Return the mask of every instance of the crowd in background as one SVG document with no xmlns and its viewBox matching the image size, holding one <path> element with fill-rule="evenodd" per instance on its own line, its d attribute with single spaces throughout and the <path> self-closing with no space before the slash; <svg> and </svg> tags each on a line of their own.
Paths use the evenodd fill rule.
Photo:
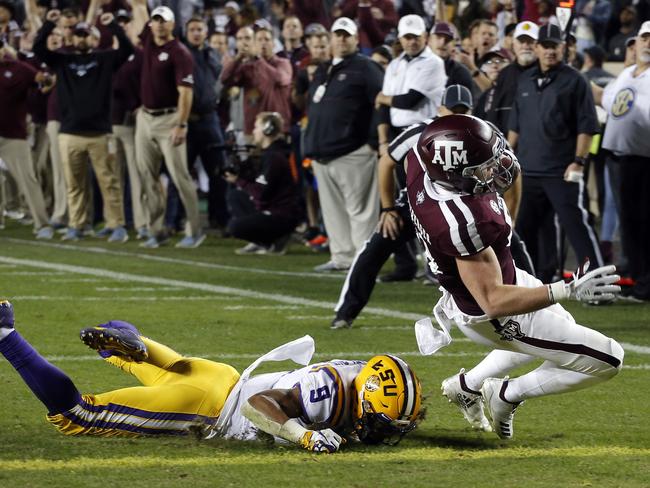
<svg viewBox="0 0 650 488">
<path fill-rule="evenodd" d="M 650 63 L 650 0 L 577 0 L 571 30 L 561 31 L 553 0 L 211 0 L 0 0 L 0 230 L 6 216 L 31 224 L 38 239 L 81 240 L 93 235 L 118 243 L 135 236 L 148 249 L 164 245 L 177 233 L 185 234 L 175 245 L 192 249 L 200 245 L 209 231 L 221 237 L 232 235 L 251 241 L 238 253 L 282 254 L 297 229 L 306 244 L 331 256 L 317 271 L 346 270 L 389 209 L 382 198 L 377 163 L 403 129 L 438 114 L 446 87 L 461 85 L 473 95 L 473 113 L 492 122 L 509 137 L 522 163 L 525 186 L 513 212 L 539 275 L 546 283 L 563 269 L 565 235 L 578 259 L 587 257 L 596 263 L 616 262 L 638 282 L 635 298 L 650 300 L 650 209 L 630 215 L 632 184 L 625 175 L 629 166 L 639 189 L 648 182 L 650 117 L 650 82 L 644 68 Z M 612 247 L 620 220 L 623 248 L 617 257 Z M 572 185 L 568 193 L 543 178 L 557 178 Z M 548 59 L 555 55 L 574 70 L 564 72 Z M 564 150 L 566 158 L 547 165 L 544 153 L 552 159 Z M 647 187 L 633 198 L 648 202 Z M 531 98 L 519 89 L 530 81 Z M 199 212 L 206 204 L 207 221 Z"/>
</svg>

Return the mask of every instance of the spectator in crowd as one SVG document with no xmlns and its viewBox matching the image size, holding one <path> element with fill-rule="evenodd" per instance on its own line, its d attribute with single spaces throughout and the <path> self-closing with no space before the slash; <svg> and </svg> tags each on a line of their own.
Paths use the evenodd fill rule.
<svg viewBox="0 0 650 488">
<path fill-rule="evenodd" d="M 161 189 L 159 178 L 162 156 L 164 158 L 168 173 L 179 192 L 186 214 L 185 237 L 175 245 L 184 248 L 197 248 L 206 238 L 200 227 L 197 191 L 188 170 L 186 141 L 188 128 L 188 122 L 193 100 L 193 61 L 191 53 L 174 35 L 175 18 L 173 13 L 168 7 L 158 7 L 151 12 L 151 20 L 141 34 L 143 45 L 143 64 L 141 84 L 141 94 L 142 107 L 136 115 L 136 158 L 143 185 L 144 203 L 148 220 L 148 239 L 140 245 L 147 248 L 156 248 L 167 241 L 168 237 L 163 230 L 165 210 L 165 196 Z M 148 19 L 145 0 L 136 0 L 134 4 L 134 21 L 139 26 L 144 26 Z"/>
<path fill-rule="evenodd" d="M 612 12 L 612 5 L 610 0 L 577 0 L 575 7 L 575 13 L 586 18 L 593 33 L 597 44 L 602 44 L 606 27 Z"/>
<path fill-rule="evenodd" d="M 487 52 L 492 50 L 497 43 L 497 26 L 491 21 L 484 19 L 478 19 L 470 28 L 471 47 L 467 50 L 463 49 L 457 54 L 458 60 L 466 66 L 471 73 L 474 81 L 483 92 L 488 89 L 493 85 L 484 72 L 478 68 L 479 61 Z"/>
<path fill-rule="evenodd" d="M 61 15 L 57 25 L 62 30 L 63 38 L 63 43 L 65 47 L 73 46 L 73 35 L 74 29 L 78 22 L 84 21 L 82 13 L 78 9 L 72 8 L 65 8 L 61 11 Z"/>
<path fill-rule="evenodd" d="M 82 238 L 82 231 L 88 222 L 88 208 L 90 200 L 87 164 L 89 158 L 93 166 L 103 198 L 105 228 L 97 235 L 107 237 L 110 242 L 124 242 L 129 238 L 125 228 L 122 187 L 113 148 L 109 147 L 111 143 L 111 100 L 113 72 L 119 68 L 133 51 L 133 46 L 124 32 L 114 20 L 113 14 L 102 14 L 101 22 L 110 28 L 119 41 L 118 50 L 94 51 L 90 43 L 91 29 L 87 23 L 77 23 L 73 32 L 73 43 L 75 50 L 71 52 L 51 51 L 47 49 L 47 39 L 60 17 L 59 10 L 50 10 L 34 45 L 34 50 L 38 57 L 54 69 L 57 75 L 57 93 L 61 111 L 61 124 L 59 142 L 68 195 L 69 222 L 65 240 L 78 240 Z"/>
<path fill-rule="evenodd" d="M 460 63 L 455 60 L 453 55 L 456 48 L 455 42 L 457 37 L 455 27 L 447 22 L 437 22 L 431 30 L 428 43 L 433 52 L 444 60 L 445 72 L 447 76 L 447 86 L 458 84 L 466 87 L 472 92 L 475 88 L 471 74 L 465 65 Z"/>
<path fill-rule="evenodd" d="M 310 24 L 319 24 L 327 28 L 331 27 L 332 19 L 331 13 L 332 7 L 335 3 L 335 0 L 323 0 L 319 1 L 307 0 L 292 0 L 290 13 L 298 18 L 303 26 L 307 26 Z"/>
<path fill-rule="evenodd" d="M 597 45 L 595 45 L 584 50 L 584 58 L 583 69 L 585 77 L 590 81 L 603 88 L 616 77 L 613 74 L 603 69 L 603 63 L 606 57 L 606 53 L 603 48 Z"/>
<path fill-rule="evenodd" d="M 0 157 L 5 163 L 16 182 L 19 190 L 25 199 L 34 222 L 34 228 L 37 239 L 52 239 L 54 230 L 48 224 L 46 209 L 41 189 L 35 174 L 34 167 L 27 139 L 27 102 L 29 89 L 38 83 L 51 84 L 50 76 L 38 72 L 28 64 L 18 60 L 9 54 L 9 48 L 1 37 L 0 40 L 0 105 L 3 114 L 0 118 Z M 0 188 L 0 211 L 4 211 L 4 194 Z M 0 171 L 0 181 L 4 178 Z"/>
<path fill-rule="evenodd" d="M 0 0 L 0 38 L 3 38 L 8 45 L 14 49 L 18 49 L 20 40 L 22 33 L 18 24 L 14 19 L 16 12 L 16 4 L 10 0 Z"/>
<path fill-rule="evenodd" d="M 141 106 L 140 91 L 142 68 L 142 49 L 134 46 L 134 51 L 113 76 L 112 128 L 116 144 L 116 156 L 121 181 L 125 190 L 127 178 L 130 191 L 130 207 L 133 226 L 136 230 L 136 239 L 141 240 L 148 239 L 147 219 L 142 200 L 142 184 L 136 161 L 135 130 L 136 111 Z M 119 11 L 116 17 L 118 24 L 123 28 L 130 40 L 135 38 L 131 14 L 126 11 Z"/>
<path fill-rule="evenodd" d="M 513 44 L 514 38 L 514 32 L 516 28 L 517 24 L 513 23 L 505 26 L 504 31 L 504 36 L 500 43 L 501 47 L 505 49 L 514 54 Z"/>
<path fill-rule="evenodd" d="M 631 37 L 626 42 L 626 47 L 624 65 L 626 68 L 635 64 L 636 64 L 636 37 Z"/>
<path fill-rule="evenodd" d="M 362 53 L 369 55 L 374 47 L 383 44 L 385 38 L 388 33 L 397 26 L 399 18 L 395 9 L 394 1 L 389 0 L 344 0 L 340 6 L 334 8 L 334 17 L 342 16 L 355 20 L 358 26 L 359 46 Z"/>
<path fill-rule="evenodd" d="M 234 237 L 250 241 L 246 246 L 237 250 L 236 254 L 284 254 L 293 231 L 301 220 L 300 189 L 292 173 L 289 163 L 290 148 L 284 138 L 283 131 L 284 123 L 278 113 L 263 112 L 257 115 L 253 132 L 253 143 L 262 150 L 260 171 L 249 179 L 244 175 L 235 174 L 230 167 L 224 174 L 226 180 L 248 193 L 254 206 L 247 215 L 234 216 L 229 225 L 230 232 Z"/>
<path fill-rule="evenodd" d="M 393 60 L 392 51 L 389 47 L 385 45 L 381 45 L 373 49 L 370 58 L 374 61 L 385 71 L 392 60 Z"/>
<path fill-rule="evenodd" d="M 650 21 L 646 21 L 642 25 L 636 38 L 636 64 L 628 67 L 605 89 L 601 103 L 609 115 L 605 130 L 602 147 L 610 152 L 607 161 L 621 224 L 623 249 L 629 261 L 629 271 L 636 284 L 626 294 L 637 300 L 650 301 L 650 199 L 647 194 L 650 182 L 650 97 Z"/>
<path fill-rule="evenodd" d="M 490 51 L 483 56 L 479 62 L 480 69 L 485 73 L 493 85 L 496 81 L 499 74 L 503 69 L 509 65 L 511 61 L 510 52 L 505 49 L 500 49 L 496 50 Z"/>
<path fill-rule="evenodd" d="M 477 104 L 474 114 L 478 117 L 493 123 L 505 134 L 508 130 L 508 121 L 517 91 L 517 86 L 521 77 L 536 63 L 535 45 L 539 29 L 537 25 L 529 21 L 525 21 L 518 24 L 514 32 L 513 47 L 515 55 L 515 62 L 505 67 L 499 74 L 494 87 L 487 91 L 482 98 L 481 102 Z"/>
<path fill-rule="evenodd" d="M 187 45 L 194 59 L 194 80 L 192 109 L 189 117 L 187 142 L 188 162 L 191 167 L 199 156 L 209 179 L 208 206 L 208 217 L 211 228 L 224 229 L 228 223 L 229 215 L 226 205 L 226 185 L 221 175 L 224 162 L 224 153 L 216 146 L 224 144 L 224 140 L 216 110 L 220 94 L 217 88 L 222 67 L 214 50 L 206 45 L 207 33 L 207 25 L 201 17 L 192 17 L 186 25 L 186 35 Z"/>
<path fill-rule="evenodd" d="M 529 247 L 539 279 L 548 283 L 558 271 L 557 258 L 548 245 L 548 236 L 554 234 L 554 214 L 556 214 L 575 252 L 578 262 L 583 262 L 587 257 L 595 267 L 602 266 L 602 258 L 595 233 L 588 219 L 588 213 L 585 207 L 585 188 L 583 168 L 589 153 L 592 136 L 599 130 L 591 91 L 586 79 L 563 62 L 564 44 L 559 27 L 551 23 L 540 28 L 536 47 L 538 65 L 522 75 L 519 81 L 514 104 L 510 115 L 508 140 L 517 153 L 522 166 L 523 190 L 516 230 Z"/>
<path fill-rule="evenodd" d="M 377 93 L 381 90 L 383 74 L 380 67 L 368 58 L 358 53 L 358 28 L 351 18 L 341 17 L 332 24 L 332 62 L 319 65 L 309 89 L 308 122 L 305 138 L 304 154 L 313 160 L 313 166 L 319 188 L 319 199 L 325 226 L 328 234 L 331 260 L 315 268 L 319 271 L 345 270 L 349 267 L 357 251 L 371 233 L 377 221 L 379 206 L 376 167 L 376 153 L 369 144 L 371 137 L 376 130 L 373 123 L 374 104 Z"/>
<path fill-rule="evenodd" d="M 219 60 L 222 65 L 230 60 L 232 56 L 229 45 L 228 36 L 225 32 L 215 31 L 210 35 L 209 40 L 209 44 L 211 48 L 215 50 L 219 57 Z"/>
<path fill-rule="evenodd" d="M 416 144 L 421 133 L 435 117 L 448 115 L 454 113 L 469 113 L 472 107 L 472 96 L 470 91 L 461 85 L 452 85 L 446 89 L 437 113 L 433 118 L 428 118 L 405 129 L 392 140 L 387 150 L 381 157 L 379 163 L 379 190 L 382 207 L 379 226 L 360 251 L 348 273 L 335 309 L 335 316 L 331 323 L 331 329 L 349 328 L 368 302 L 373 291 L 381 268 L 393 253 L 397 252 L 416 237 L 416 232 L 411 219 L 405 183 L 405 175 L 402 164 L 407 152 Z M 414 272 L 403 276 L 402 281 L 410 281 L 416 276 Z M 396 198 L 395 173 L 401 190 Z"/>
<path fill-rule="evenodd" d="M 241 43 L 237 54 L 233 60 L 225 65 L 221 77 L 224 87 L 241 86 L 244 90 L 244 132 L 247 136 L 252 134 L 256 115 L 263 111 L 272 111 L 280 113 L 285 124 L 284 131 L 289 132 L 290 112 L 289 102 L 292 73 L 291 63 L 287 60 L 275 55 L 273 51 L 274 41 L 270 26 L 263 25 L 254 32 L 254 44 Z M 250 34 L 250 28 L 246 27 L 239 30 L 237 36 L 239 41 L 240 35 Z"/>
<path fill-rule="evenodd" d="M 620 11 L 619 16 L 620 26 L 618 31 L 614 36 L 610 38 L 607 46 L 608 56 L 608 61 L 624 61 L 626 41 L 630 38 L 635 37 L 635 33 L 638 21 L 636 8 L 632 5 L 627 5 Z"/>
<path fill-rule="evenodd" d="M 303 35 L 303 27 L 297 16 L 289 16 L 284 19 L 282 27 L 282 38 L 284 50 L 279 53 L 279 56 L 289 60 L 293 69 L 294 79 L 299 65 L 302 60 L 309 55 L 308 49 L 304 46 L 302 41 Z"/>
</svg>

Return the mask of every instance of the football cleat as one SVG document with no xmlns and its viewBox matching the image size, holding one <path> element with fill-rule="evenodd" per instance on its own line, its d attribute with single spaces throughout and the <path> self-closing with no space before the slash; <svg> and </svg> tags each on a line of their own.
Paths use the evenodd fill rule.
<svg viewBox="0 0 650 488">
<path fill-rule="evenodd" d="M 82 329 L 80 333 L 80 339 L 89 347 L 99 352 L 102 357 L 107 357 L 107 352 L 112 355 L 125 356 L 136 361 L 143 361 L 147 359 L 148 355 L 146 346 L 138 334 L 126 328 L 106 328 L 99 326 Z"/>
<path fill-rule="evenodd" d="M 465 419 L 469 422 L 473 429 L 481 430 L 487 432 L 491 432 L 492 428 L 489 421 L 485 415 L 483 398 L 480 392 L 474 391 L 467 387 L 464 376 L 464 369 L 461 369 L 459 373 L 443 380 L 441 387 L 442 393 L 448 400 L 459 408 Z"/>
<path fill-rule="evenodd" d="M 504 439 L 509 439 L 513 437 L 514 433 L 513 423 L 515 410 L 524 402 L 513 403 L 506 400 L 504 394 L 508 384 L 508 376 L 502 379 L 496 378 L 488 378 L 484 380 L 481 392 L 485 402 L 485 406 L 491 419 L 491 424 L 493 429 L 499 438 Z"/>
<path fill-rule="evenodd" d="M 0 300 L 0 328 L 7 328 L 9 329 L 14 328 L 14 314 L 13 305 L 7 300 Z"/>
</svg>

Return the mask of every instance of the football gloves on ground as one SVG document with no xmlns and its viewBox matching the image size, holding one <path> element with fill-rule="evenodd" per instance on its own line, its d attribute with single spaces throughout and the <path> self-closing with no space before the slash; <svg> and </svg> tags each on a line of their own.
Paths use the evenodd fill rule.
<svg viewBox="0 0 650 488">
<path fill-rule="evenodd" d="M 302 437 L 300 441 L 300 445 L 307 450 L 315 452 L 332 453 L 338 451 L 341 445 L 345 443 L 345 439 L 338 435 L 337 433 L 330 429 L 325 429 L 318 431 L 308 430 Z"/>
<path fill-rule="evenodd" d="M 549 285 L 549 297 L 553 303 L 566 299 L 573 298 L 586 303 L 603 303 L 615 300 L 621 291 L 620 286 L 615 284 L 621 277 L 615 274 L 616 268 L 614 265 L 600 267 L 588 272 L 589 264 L 589 260 L 585 260 L 582 266 L 578 268 L 569 282 L 559 281 Z"/>
</svg>

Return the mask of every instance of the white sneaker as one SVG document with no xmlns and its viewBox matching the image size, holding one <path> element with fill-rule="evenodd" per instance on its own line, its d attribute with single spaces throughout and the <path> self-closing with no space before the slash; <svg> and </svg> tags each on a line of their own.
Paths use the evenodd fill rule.
<svg viewBox="0 0 650 488">
<path fill-rule="evenodd" d="M 323 264 L 314 267 L 314 271 L 319 272 L 325 272 L 346 271 L 349 269 L 349 266 L 338 264 L 331 260 Z"/>
<path fill-rule="evenodd" d="M 267 248 L 263 246 L 256 244 L 250 241 L 248 244 L 242 247 L 235 250 L 235 254 L 240 255 L 260 254 L 265 252 Z"/>
<path fill-rule="evenodd" d="M 479 392 L 474 392 L 467 387 L 464 378 L 464 369 L 461 369 L 459 373 L 443 380 L 441 387 L 443 396 L 447 397 L 449 402 L 454 404 L 459 408 L 465 419 L 469 422 L 473 429 L 481 430 L 487 432 L 491 432 L 492 428 L 484 412 L 484 405 L 483 398 Z"/>
<path fill-rule="evenodd" d="M 507 387 L 509 377 L 502 378 L 504 379 L 494 378 L 488 378 L 484 380 L 481 392 L 484 399 L 486 409 L 491 419 L 491 424 L 493 429 L 498 436 L 503 439 L 509 439 L 513 437 L 514 433 L 513 424 L 514 414 L 517 407 L 524 402 L 512 403 L 505 400 L 503 395 Z"/>
</svg>

